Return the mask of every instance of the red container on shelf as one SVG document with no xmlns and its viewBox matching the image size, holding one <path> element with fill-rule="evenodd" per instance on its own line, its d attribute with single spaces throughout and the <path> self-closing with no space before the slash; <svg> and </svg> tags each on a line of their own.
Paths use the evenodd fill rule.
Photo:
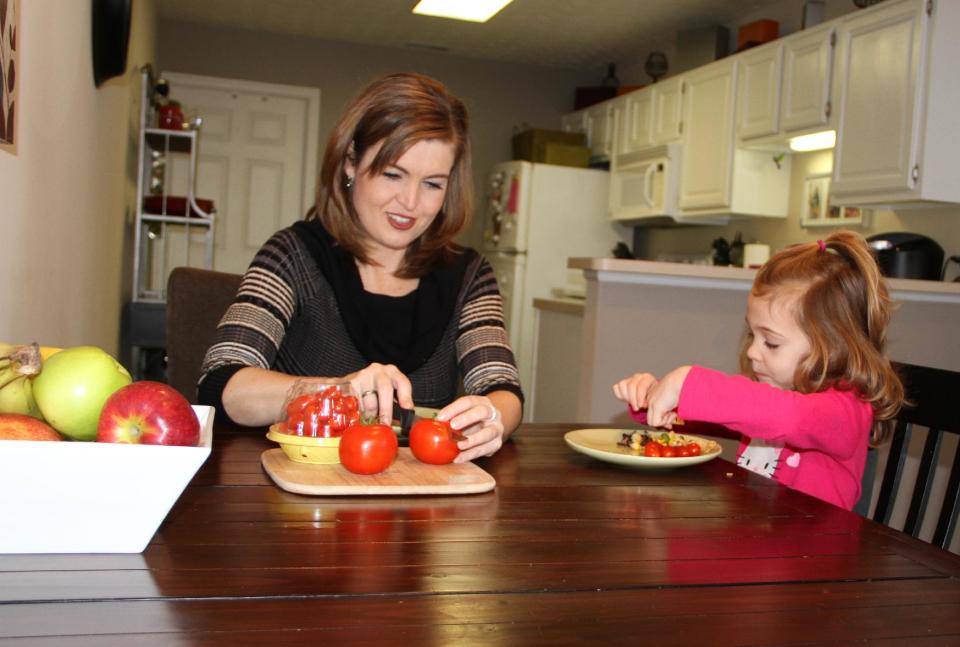
<svg viewBox="0 0 960 647">
<path fill-rule="evenodd" d="M 158 123 L 159 127 L 164 129 L 183 130 L 184 116 L 180 104 L 177 102 L 171 101 L 159 107 L 158 112 Z"/>
</svg>

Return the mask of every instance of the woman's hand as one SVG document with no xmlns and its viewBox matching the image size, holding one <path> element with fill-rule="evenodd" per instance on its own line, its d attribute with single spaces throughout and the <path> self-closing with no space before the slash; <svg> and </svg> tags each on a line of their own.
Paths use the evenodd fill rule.
<svg viewBox="0 0 960 647">
<path fill-rule="evenodd" d="M 647 404 L 647 421 L 650 426 L 671 428 L 677 417 L 676 409 L 684 381 L 691 368 L 690 366 L 683 366 L 673 370 L 665 375 L 661 380 L 652 386 L 646 394 Z"/>
<path fill-rule="evenodd" d="M 358 396 L 361 412 L 366 415 L 376 414 L 381 423 L 390 425 L 393 417 L 393 401 L 395 392 L 397 401 L 401 407 L 411 409 L 415 407 L 412 398 L 412 386 L 408 378 L 394 365 L 384 365 L 377 363 L 373 363 L 363 369 L 345 376 Z"/>
<path fill-rule="evenodd" d="M 490 398 L 483 396 L 471 395 L 459 398 L 442 409 L 437 416 L 438 420 L 449 421 L 452 428 L 463 434 L 466 438 L 458 443 L 461 453 L 455 458 L 454 463 L 463 463 L 482 456 L 490 456 L 500 449 L 504 440 L 504 427 L 502 415 Z"/>
<path fill-rule="evenodd" d="M 613 390 L 615 397 L 622 401 L 626 402 L 633 411 L 637 411 L 647 408 L 647 402 L 648 394 L 652 387 L 657 384 L 657 379 L 652 374 L 646 373 L 635 373 L 635 374 L 621 380 L 613 385 Z"/>
</svg>

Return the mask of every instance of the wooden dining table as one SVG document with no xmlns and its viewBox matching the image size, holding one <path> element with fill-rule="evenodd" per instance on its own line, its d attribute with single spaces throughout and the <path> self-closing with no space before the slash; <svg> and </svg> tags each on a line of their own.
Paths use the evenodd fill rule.
<svg viewBox="0 0 960 647">
<path fill-rule="evenodd" d="M 35 645 L 570 645 L 574 644 L 763 645 L 871 641 L 888 644 L 960 644 L 960 557 L 741 469 L 723 459 L 667 470 L 619 466 L 574 451 L 564 443 L 564 433 L 585 425 L 524 424 L 496 455 L 475 462 L 497 480 L 494 491 L 467 495 L 325 497 L 294 494 L 277 487 L 261 466 L 261 454 L 273 446 L 260 430 L 242 430 L 218 422 L 211 455 L 179 499 L 142 554 L 0 555 L 0 644 Z"/>
</svg>

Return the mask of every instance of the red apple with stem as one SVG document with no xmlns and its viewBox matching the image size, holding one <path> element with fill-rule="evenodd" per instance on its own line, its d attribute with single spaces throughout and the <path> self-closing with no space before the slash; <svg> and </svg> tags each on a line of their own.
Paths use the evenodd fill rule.
<svg viewBox="0 0 960 647">
<path fill-rule="evenodd" d="M 188 400 L 173 388 L 163 383 L 151 381 L 140 381 L 121 388 L 112 394 L 104 405 L 99 418 L 96 440 L 100 442 L 164 445 L 197 446 L 200 440 L 200 428 L 198 419 Z"/>
</svg>

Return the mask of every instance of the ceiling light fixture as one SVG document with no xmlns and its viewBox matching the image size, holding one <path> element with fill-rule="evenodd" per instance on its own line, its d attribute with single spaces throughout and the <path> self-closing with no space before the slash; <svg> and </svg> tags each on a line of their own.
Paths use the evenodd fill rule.
<svg viewBox="0 0 960 647">
<path fill-rule="evenodd" d="M 836 141 L 836 130 L 829 130 L 791 138 L 789 144 L 790 149 L 795 152 L 803 152 L 834 148 Z"/>
<path fill-rule="evenodd" d="M 473 22 L 486 22 L 513 0 L 421 0 L 411 11 L 415 14 L 433 16 Z"/>
</svg>

